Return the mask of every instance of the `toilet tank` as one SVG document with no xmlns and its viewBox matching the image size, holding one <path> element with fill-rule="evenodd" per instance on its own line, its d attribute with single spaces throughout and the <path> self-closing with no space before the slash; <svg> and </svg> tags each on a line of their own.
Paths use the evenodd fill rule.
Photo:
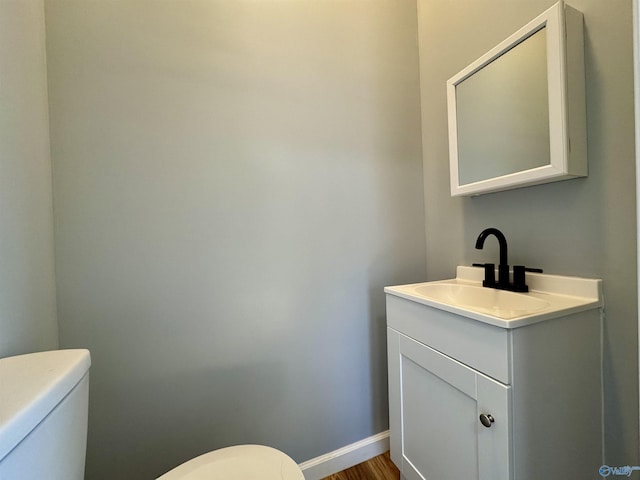
<svg viewBox="0 0 640 480">
<path fill-rule="evenodd" d="M 0 359 L 0 480 L 82 480 L 84 476 L 88 412 L 88 396 L 90 357 L 89 350 L 59 350 L 17 356 Z"/>
</svg>

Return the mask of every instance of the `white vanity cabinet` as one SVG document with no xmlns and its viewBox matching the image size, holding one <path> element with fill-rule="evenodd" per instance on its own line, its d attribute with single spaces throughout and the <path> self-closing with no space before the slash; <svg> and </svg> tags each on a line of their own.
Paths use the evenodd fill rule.
<svg viewBox="0 0 640 480">
<path fill-rule="evenodd" d="M 406 480 L 538 480 L 598 478 L 598 470 L 602 463 L 602 397 L 601 308 L 593 306 L 548 318 L 510 324 L 468 317 L 399 295 L 387 288 L 387 319 L 390 410 L 391 457 Z"/>
</svg>

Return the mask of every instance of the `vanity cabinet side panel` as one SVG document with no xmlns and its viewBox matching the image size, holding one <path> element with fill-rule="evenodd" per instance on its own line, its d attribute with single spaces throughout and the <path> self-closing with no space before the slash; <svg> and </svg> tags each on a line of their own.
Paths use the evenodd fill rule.
<svg viewBox="0 0 640 480">
<path fill-rule="evenodd" d="M 517 480 L 538 480 L 542 478 L 594 478 L 603 462 L 602 453 L 602 370 L 600 310 L 596 309 L 516 329 L 512 332 L 513 352 L 512 374 L 513 382 L 513 440 L 515 472 Z"/>
<path fill-rule="evenodd" d="M 387 293 L 387 325 L 402 333 L 475 369 L 505 384 L 511 384 L 509 364 L 510 352 L 509 330 L 497 327 L 437 309 Z"/>
<path fill-rule="evenodd" d="M 389 404 L 389 429 L 391 433 L 390 438 L 390 453 L 391 459 L 396 466 L 400 469 L 402 468 L 402 446 L 401 433 L 402 418 L 400 369 L 399 333 L 388 327 L 387 330 L 387 350 L 388 370 Z"/>
</svg>

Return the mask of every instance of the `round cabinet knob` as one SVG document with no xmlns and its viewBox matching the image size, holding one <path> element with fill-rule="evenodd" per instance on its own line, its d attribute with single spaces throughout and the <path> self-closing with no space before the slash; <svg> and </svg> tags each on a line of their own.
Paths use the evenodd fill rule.
<svg viewBox="0 0 640 480">
<path fill-rule="evenodd" d="M 482 413 L 479 417 L 480 421 L 484 427 L 490 428 L 491 426 L 495 421 L 494 417 L 492 415 Z"/>
</svg>

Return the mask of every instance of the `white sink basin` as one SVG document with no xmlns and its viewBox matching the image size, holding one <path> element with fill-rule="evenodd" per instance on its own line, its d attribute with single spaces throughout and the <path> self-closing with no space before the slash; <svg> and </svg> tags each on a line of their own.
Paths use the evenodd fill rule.
<svg viewBox="0 0 640 480">
<path fill-rule="evenodd" d="M 540 321 L 586 310 L 603 305 L 601 290 L 601 280 L 544 274 L 528 273 L 526 279 L 530 291 L 526 293 L 519 293 L 483 287 L 482 280 L 484 273 L 483 269 L 470 267 L 458 266 L 456 279 L 395 286 L 384 288 L 387 294 L 403 298 L 490 324 L 506 328 L 515 328 Z"/>
<path fill-rule="evenodd" d="M 549 307 L 549 302 L 526 294 L 469 285 L 453 283 L 427 283 L 415 287 L 415 292 L 426 297 L 438 302 L 469 309 L 501 318 L 508 319 L 530 315 Z"/>
</svg>

